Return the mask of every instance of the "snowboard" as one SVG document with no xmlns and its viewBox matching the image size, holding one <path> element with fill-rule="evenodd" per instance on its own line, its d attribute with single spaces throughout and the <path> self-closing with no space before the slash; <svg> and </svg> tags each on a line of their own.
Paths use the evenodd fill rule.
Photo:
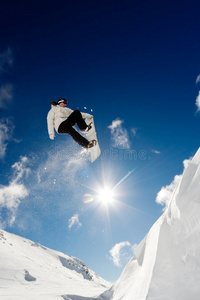
<svg viewBox="0 0 200 300">
<path fill-rule="evenodd" d="M 86 134 L 86 136 L 89 141 L 96 140 L 97 142 L 97 144 L 89 149 L 88 150 L 90 153 L 90 158 L 92 163 L 100 156 L 101 152 L 101 151 L 98 141 L 96 132 L 94 123 L 94 119 L 92 118 L 89 123 L 93 122 L 92 123 L 92 127 Z"/>
</svg>

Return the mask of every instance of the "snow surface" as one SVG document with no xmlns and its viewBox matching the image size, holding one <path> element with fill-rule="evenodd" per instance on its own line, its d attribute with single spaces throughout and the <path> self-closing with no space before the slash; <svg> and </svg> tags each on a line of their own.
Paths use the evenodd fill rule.
<svg viewBox="0 0 200 300">
<path fill-rule="evenodd" d="M 149 232 L 135 250 L 135 255 L 126 266 L 117 282 L 109 290 L 109 284 L 86 267 L 84 263 L 77 259 L 49 249 L 17 236 L 1 231 L 0 236 L 0 299 L 46 299 L 83 300 L 200 300 L 200 294 L 200 148 L 184 172 L 180 181 L 173 193 L 169 205 L 163 214 L 152 227 Z"/>
<path fill-rule="evenodd" d="M 2 230 L 0 230 L 0 299 L 13 300 L 17 299 L 22 300 L 42 299 L 40 300 L 63 299 L 68 299 L 67 294 L 74 294 L 83 296 L 87 298 L 93 296 L 98 295 L 106 289 L 110 287 L 110 283 L 101 278 L 87 267 L 83 262 L 78 259 L 44 247 L 38 244 L 26 239 Z"/>
<path fill-rule="evenodd" d="M 111 295 L 106 299 L 119 300 L 199 300 L 200 298 L 200 148 L 183 174 L 181 181 L 176 187 L 173 193 L 168 207 L 163 214 L 152 227 L 149 232 L 136 249 L 134 256 L 127 265 L 119 279 L 110 290 Z"/>
</svg>

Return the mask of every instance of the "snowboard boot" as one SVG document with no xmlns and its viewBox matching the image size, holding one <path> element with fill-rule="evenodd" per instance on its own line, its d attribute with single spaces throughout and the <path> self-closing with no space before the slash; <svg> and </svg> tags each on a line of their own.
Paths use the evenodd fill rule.
<svg viewBox="0 0 200 300">
<path fill-rule="evenodd" d="M 89 148 L 91 148 L 97 145 L 97 141 L 95 140 L 93 140 L 89 142 L 88 147 Z"/>
<path fill-rule="evenodd" d="M 86 129 L 85 132 L 87 133 L 92 127 L 92 122 L 88 124 Z"/>
</svg>

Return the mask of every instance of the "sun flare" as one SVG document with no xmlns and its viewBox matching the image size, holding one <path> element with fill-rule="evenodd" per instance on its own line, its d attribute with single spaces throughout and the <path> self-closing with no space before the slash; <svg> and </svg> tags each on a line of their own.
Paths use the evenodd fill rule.
<svg viewBox="0 0 200 300">
<path fill-rule="evenodd" d="M 114 195 L 112 189 L 107 188 L 109 187 L 104 187 L 106 188 L 101 189 L 98 194 L 98 197 L 101 202 L 105 204 L 109 204 L 113 202 L 114 200 Z"/>
</svg>

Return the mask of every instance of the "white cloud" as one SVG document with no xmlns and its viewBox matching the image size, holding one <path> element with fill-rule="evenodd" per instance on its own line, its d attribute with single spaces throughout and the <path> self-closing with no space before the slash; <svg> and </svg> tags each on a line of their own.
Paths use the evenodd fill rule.
<svg viewBox="0 0 200 300">
<path fill-rule="evenodd" d="M 11 49 L 9 47 L 5 52 L 1 53 L 0 54 L 0 73 L 5 72 L 7 72 L 7 68 L 12 66 L 13 64 L 13 54 Z"/>
<path fill-rule="evenodd" d="M 118 127 L 122 125 L 123 121 L 124 120 L 117 119 L 111 122 L 113 123 L 109 126 L 107 127 L 110 128 L 112 130 L 114 130 Z"/>
<path fill-rule="evenodd" d="M 171 198 L 173 192 L 175 188 L 179 183 L 182 177 L 182 175 L 176 175 L 171 183 L 171 184 L 161 188 L 161 189 L 158 193 L 156 199 L 156 203 L 167 206 Z"/>
<path fill-rule="evenodd" d="M 151 151 L 155 154 L 160 154 L 161 152 L 157 150 L 153 149 Z"/>
<path fill-rule="evenodd" d="M 121 266 L 128 262 L 133 255 L 133 251 L 135 247 L 135 245 L 133 246 L 127 241 L 123 241 L 125 242 L 122 242 L 115 244 L 111 250 L 109 251 L 110 255 L 110 259 L 113 261 L 114 265 L 118 267 L 123 267 Z"/>
<path fill-rule="evenodd" d="M 2 86 L 1 85 L 0 92 L 0 108 L 5 109 L 3 108 L 7 108 L 12 101 L 13 97 L 13 85 L 11 84 L 6 84 Z"/>
<path fill-rule="evenodd" d="M 192 159 L 192 157 L 189 159 L 185 159 L 183 162 L 184 170 L 188 167 Z"/>
<path fill-rule="evenodd" d="M 198 75 L 196 80 L 196 84 L 200 83 L 200 75 Z"/>
<path fill-rule="evenodd" d="M 196 112 L 199 112 L 200 110 L 200 90 L 199 93 L 196 99 L 195 106 L 196 104 L 197 108 Z"/>
<path fill-rule="evenodd" d="M 7 210 L 7 219 L 5 223 L 9 225 L 10 226 L 12 226 L 16 218 L 16 216 L 17 210 L 21 202 L 21 200 L 28 196 L 29 193 L 27 189 L 24 184 L 23 184 L 18 181 L 21 180 L 24 175 L 24 174 L 28 174 L 29 170 L 29 169 L 25 167 L 25 166 L 27 162 L 28 161 L 26 157 L 22 157 L 20 162 L 15 163 L 12 167 L 14 170 L 13 178 L 7 186 L 0 185 L 0 210 L 5 209 Z"/>
<path fill-rule="evenodd" d="M 10 141 L 12 138 L 14 126 L 11 120 L 9 119 L 1 119 L 0 122 L 0 159 L 3 159 L 6 153 L 6 152 L 8 141 Z"/>
<path fill-rule="evenodd" d="M 70 229 L 74 226 L 76 226 L 78 228 L 82 226 L 81 221 L 80 223 L 78 214 L 74 214 L 68 221 L 68 228 Z"/>
<path fill-rule="evenodd" d="M 111 131 L 111 136 L 113 144 L 113 147 L 117 147 L 121 149 L 129 149 L 130 147 L 130 143 L 128 133 L 126 129 L 122 127 L 124 126 L 122 125 L 124 121 L 119 119 L 115 119 L 117 120 L 113 120 L 111 125 L 108 126 L 108 127 Z"/>
<path fill-rule="evenodd" d="M 171 183 L 171 184 L 161 188 L 161 190 L 157 193 L 156 202 L 156 203 L 166 206 L 164 207 L 168 206 L 169 203 L 173 192 L 176 186 L 178 185 L 182 178 L 183 174 L 179 175 L 176 175 Z M 184 169 L 185 170 L 188 166 L 191 161 L 191 159 L 187 159 L 183 161 Z"/>
<path fill-rule="evenodd" d="M 24 185 L 22 184 L 15 183 L 11 182 L 8 186 L 0 186 L 0 209 L 5 208 L 9 211 L 8 216 L 7 222 L 9 226 L 12 226 L 16 218 L 16 215 L 18 207 L 22 199 L 28 196 L 28 191 Z"/>
</svg>

